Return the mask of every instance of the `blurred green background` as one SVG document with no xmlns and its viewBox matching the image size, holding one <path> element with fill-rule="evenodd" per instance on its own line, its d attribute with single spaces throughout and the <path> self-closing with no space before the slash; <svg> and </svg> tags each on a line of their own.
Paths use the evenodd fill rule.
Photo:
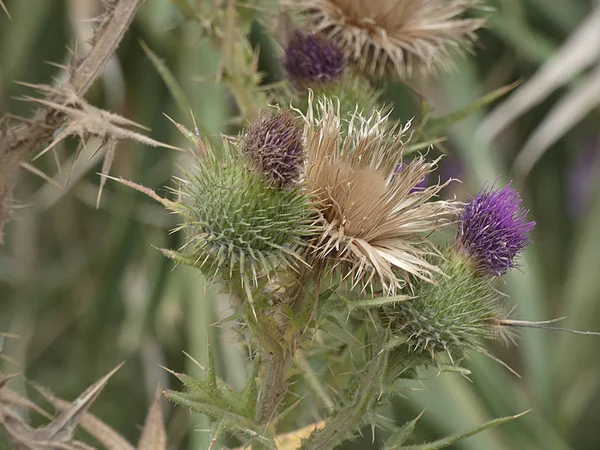
<svg viewBox="0 0 600 450">
<path fill-rule="evenodd" d="M 95 206 L 101 163 L 94 151 L 98 143 L 91 140 L 64 190 L 22 170 L 17 187 L 18 208 L 0 252 L 0 331 L 19 334 L 20 339 L 5 340 L 1 352 L 15 361 L 0 359 L 0 371 L 23 371 L 26 380 L 17 378 L 11 386 L 28 393 L 28 379 L 52 389 L 58 396 L 71 400 L 124 359 L 128 363 L 115 375 L 91 411 L 135 443 L 156 387 L 178 387 L 178 382 L 158 365 L 197 374 L 197 368 L 182 352 L 204 362 L 209 338 L 222 376 L 234 386 L 243 385 L 248 359 L 229 328 L 206 326 L 228 315 L 228 300 L 217 288 L 207 288 L 194 270 L 174 265 L 152 247 L 178 247 L 181 236 L 167 232 L 177 224 L 163 208 L 143 195 L 109 181 L 98 210 Z M 600 331 L 600 5 L 586 0 L 489 0 L 494 10 L 474 12 L 489 17 L 490 27 L 482 31 L 473 55 L 457 61 L 455 70 L 419 85 L 419 91 L 431 102 L 435 115 L 452 111 L 501 86 L 520 80 L 524 82 L 515 91 L 453 127 L 442 149 L 449 154 L 441 168 L 441 177 L 457 176 L 464 182 L 447 194 L 466 200 L 486 182 L 513 180 L 537 225 L 520 271 L 513 271 L 503 287 L 516 307 L 515 316 L 528 321 L 568 316 L 561 326 Z M 521 332 L 518 347 L 490 349 L 522 375 L 520 380 L 498 364 L 478 355 L 471 360 L 472 383 L 457 375 L 423 372 L 422 382 L 409 385 L 406 396 L 381 409 L 381 414 L 400 425 L 426 409 L 417 429 L 417 439 L 430 440 L 503 416 L 533 409 L 526 417 L 461 442 L 456 449 L 506 450 L 511 449 L 600 449 L 600 338 L 536 330 Z M 237 133 L 231 121 L 236 106 L 226 90 L 213 82 L 220 57 L 195 23 L 186 23 L 170 0 L 146 0 L 114 59 L 87 97 L 92 104 L 118 113 L 151 128 L 151 138 L 183 147 L 182 137 L 162 113 L 190 126 L 190 116 L 182 113 L 139 42 L 143 40 L 174 73 L 205 132 L 215 138 L 220 132 Z M 33 107 L 17 98 L 31 91 L 12 82 L 48 83 L 60 72 L 47 61 L 65 63 L 75 38 L 84 47 L 90 24 L 80 21 L 101 11 L 98 0 L 3 0 L 13 19 L 0 15 L 0 114 L 30 115 Z M 163 196 L 172 176 L 191 163 L 184 153 L 121 142 L 111 173 L 154 188 Z M 210 442 L 207 421 L 164 403 L 171 448 L 206 449 Z M 261 48 L 260 64 L 269 82 L 280 78 L 277 49 L 257 24 L 251 35 L 252 44 Z M 395 106 L 395 115 L 406 120 L 418 114 L 414 98 L 404 86 L 395 83 L 386 90 L 386 101 Z M 33 164 L 62 183 L 67 175 L 50 152 Z M 77 143 L 68 141 L 56 151 L 63 168 L 68 167 Z M 372 444 L 371 430 L 365 430 L 365 437 L 344 448 L 378 448 L 382 432 Z"/>
</svg>

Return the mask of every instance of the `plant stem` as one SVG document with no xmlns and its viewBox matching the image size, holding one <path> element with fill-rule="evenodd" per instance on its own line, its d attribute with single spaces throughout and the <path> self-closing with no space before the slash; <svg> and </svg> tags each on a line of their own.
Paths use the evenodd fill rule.
<svg viewBox="0 0 600 450">
<path fill-rule="evenodd" d="M 277 415 L 277 410 L 287 392 L 288 384 L 286 377 L 286 371 L 291 360 L 283 350 L 276 352 L 271 352 L 266 356 L 264 381 L 261 391 L 261 396 L 258 411 L 257 422 L 262 425 L 269 425 Z"/>
<path fill-rule="evenodd" d="M 383 339 L 375 349 L 374 357 L 368 364 L 368 369 L 355 387 L 352 399 L 346 407 L 334 413 L 331 418 L 327 419 L 325 427 L 320 430 L 315 430 L 301 448 L 303 450 L 320 450 L 331 449 L 352 437 L 359 429 L 363 422 L 366 415 L 374 409 L 380 396 L 382 381 L 385 375 L 388 357 L 388 351 L 382 351 Z"/>
</svg>

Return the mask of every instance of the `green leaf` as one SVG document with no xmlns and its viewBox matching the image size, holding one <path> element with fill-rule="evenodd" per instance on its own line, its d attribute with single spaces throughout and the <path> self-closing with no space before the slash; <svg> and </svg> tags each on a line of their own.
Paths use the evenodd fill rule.
<svg viewBox="0 0 600 450">
<path fill-rule="evenodd" d="M 193 110 L 182 87 L 180 85 L 171 71 L 167 66 L 162 59 L 161 59 L 153 52 L 150 49 L 145 42 L 140 41 L 140 44 L 146 54 L 154 66 L 160 76 L 166 85 L 174 100 L 183 115 L 186 115 Z"/>
<path fill-rule="evenodd" d="M 492 420 L 465 432 L 451 436 L 426 444 L 396 447 L 397 450 L 435 450 L 442 449 L 483 431 L 503 424 L 518 418 L 528 413 L 529 410 L 513 416 L 509 416 Z"/>
<path fill-rule="evenodd" d="M 352 300 L 347 298 L 340 295 L 340 299 L 346 304 L 349 309 L 368 309 L 388 305 L 392 305 L 401 302 L 413 299 L 416 297 L 405 295 L 398 295 L 394 296 L 380 297 L 372 299 L 362 300 Z"/>
<path fill-rule="evenodd" d="M 245 417 L 210 403 L 198 401 L 192 398 L 187 394 L 175 391 L 166 391 L 165 396 L 174 403 L 190 409 L 195 412 L 203 414 L 216 421 L 222 421 L 230 428 L 251 436 L 261 434 L 261 428 L 252 421 Z"/>
<path fill-rule="evenodd" d="M 462 375 L 467 376 L 471 374 L 471 370 L 455 365 L 441 364 L 437 364 L 436 366 L 438 369 L 440 373 L 457 373 Z"/>
<path fill-rule="evenodd" d="M 428 121 L 424 128 L 423 132 L 426 137 L 436 137 L 442 135 L 442 133 L 453 125 L 461 121 L 482 108 L 508 93 L 519 85 L 522 81 L 518 81 L 509 85 L 501 87 L 477 99 L 470 104 L 462 108 L 452 112 L 444 116 L 430 119 Z"/>
<path fill-rule="evenodd" d="M 384 349 L 387 350 L 392 350 L 406 343 L 408 339 L 404 336 L 393 336 L 392 338 L 385 343 Z"/>
<path fill-rule="evenodd" d="M 386 442 L 384 448 L 386 450 L 392 450 L 396 449 L 406 442 L 412 435 L 417 422 L 423 416 L 424 410 L 414 419 L 406 423 L 401 427 L 394 432 Z"/>
</svg>

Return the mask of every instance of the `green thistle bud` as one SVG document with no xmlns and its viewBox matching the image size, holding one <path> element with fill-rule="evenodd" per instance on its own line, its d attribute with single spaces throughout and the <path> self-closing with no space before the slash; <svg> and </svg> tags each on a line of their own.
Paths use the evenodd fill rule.
<svg viewBox="0 0 600 450">
<path fill-rule="evenodd" d="M 244 279 L 251 279 L 255 281 L 264 276 L 269 277 L 275 269 L 292 268 L 303 262 L 302 255 L 306 244 L 304 238 L 312 233 L 313 213 L 305 195 L 296 189 L 280 190 L 265 182 L 260 174 L 249 171 L 244 167 L 243 158 L 237 147 L 226 143 L 220 157 L 211 149 L 207 149 L 207 154 L 199 163 L 196 171 L 187 175 L 187 181 L 182 182 L 181 191 L 187 201 L 181 203 L 179 212 L 186 220 L 181 227 L 189 232 L 185 249 L 185 261 L 211 275 L 215 273 L 230 279 L 237 273 Z"/>
<path fill-rule="evenodd" d="M 441 279 L 437 285 L 421 281 L 415 288 L 417 298 L 398 304 L 384 313 L 395 334 L 404 336 L 411 351 L 429 353 L 435 362 L 439 362 L 439 355 L 447 355 L 452 363 L 474 350 L 484 352 L 481 340 L 500 338 L 504 337 L 505 328 L 498 326 L 498 321 L 507 315 L 499 301 L 499 293 L 495 290 L 492 279 L 479 277 L 474 273 L 470 264 L 458 255 L 449 251 L 444 262 L 440 267 L 447 276 Z"/>
<path fill-rule="evenodd" d="M 247 159 L 251 169 L 264 175 L 265 180 L 279 187 L 289 187 L 298 183 L 304 165 L 305 153 L 303 139 L 303 125 L 300 119 L 295 116 L 288 110 L 280 110 L 273 116 L 263 116 L 250 125 L 243 140 L 243 152 Z"/>
</svg>

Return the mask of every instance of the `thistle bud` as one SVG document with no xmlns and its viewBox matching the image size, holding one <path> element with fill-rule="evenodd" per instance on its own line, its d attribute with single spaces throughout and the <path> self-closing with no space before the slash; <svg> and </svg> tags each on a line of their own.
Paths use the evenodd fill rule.
<svg viewBox="0 0 600 450">
<path fill-rule="evenodd" d="M 252 170 L 263 175 L 266 180 L 278 187 L 289 187 L 294 185 L 299 181 L 304 164 L 305 154 L 303 139 L 303 127 L 301 121 L 294 116 L 292 112 L 285 110 L 280 110 L 273 116 L 263 116 L 250 125 L 244 138 L 242 150 Z"/>
<path fill-rule="evenodd" d="M 338 79 L 344 72 L 346 65 L 346 59 L 341 51 L 336 45 L 320 35 L 314 35 L 296 30 L 290 40 L 287 47 L 282 63 L 289 79 L 295 84 L 302 86 L 313 86 L 329 82 Z"/>
<path fill-rule="evenodd" d="M 434 362 L 440 362 L 439 358 L 448 356 L 452 362 L 463 357 L 471 351 L 482 351 L 483 347 L 482 339 L 492 339 L 503 336 L 504 329 L 497 327 L 498 320 L 505 318 L 506 313 L 498 299 L 499 294 L 494 288 L 494 279 L 486 277 L 478 277 L 464 261 L 455 253 L 448 251 L 441 267 L 446 276 L 440 278 L 437 285 L 421 282 L 415 288 L 416 298 L 402 302 L 385 311 L 384 315 L 396 335 L 401 334 L 406 340 L 408 346 L 411 351 L 429 354 Z"/>
<path fill-rule="evenodd" d="M 280 190 L 265 182 L 261 175 L 247 170 L 242 163 L 242 157 L 237 147 L 233 148 L 227 143 L 219 155 L 209 148 L 207 156 L 200 160 L 196 172 L 188 175 L 182 186 L 182 193 L 185 201 L 178 212 L 185 220 L 181 228 L 188 230 L 184 259 L 209 274 L 217 273 L 230 280 L 235 273 L 241 275 L 243 279 L 258 279 L 263 276 L 270 276 L 276 270 L 297 265 L 302 262 L 302 255 L 305 245 L 305 237 L 311 233 L 313 218 L 306 196 L 296 189 Z"/>
<path fill-rule="evenodd" d="M 460 217 L 458 237 L 456 244 L 459 252 L 464 254 L 476 264 L 477 270 L 494 275 L 502 275 L 515 265 L 515 258 L 531 242 L 527 234 L 535 227 L 535 222 L 525 222 L 528 211 L 520 206 L 522 201 L 516 191 L 507 186 L 500 190 L 484 189 L 470 202 L 465 207 Z"/>
</svg>

